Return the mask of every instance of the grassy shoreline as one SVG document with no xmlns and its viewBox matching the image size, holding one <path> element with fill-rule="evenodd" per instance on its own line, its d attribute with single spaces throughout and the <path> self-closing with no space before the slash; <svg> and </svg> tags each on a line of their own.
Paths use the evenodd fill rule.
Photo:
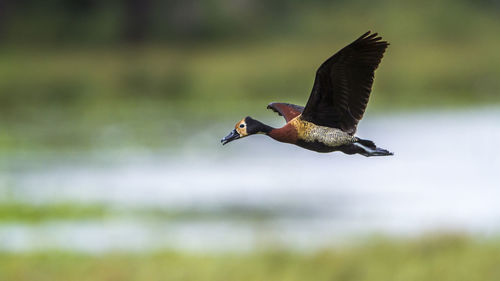
<svg viewBox="0 0 500 281">
<path fill-rule="evenodd" d="M 485 281 L 499 280 L 500 242 L 496 240 L 479 240 L 457 235 L 429 236 L 408 240 L 375 239 L 352 247 L 340 249 L 326 249 L 311 253 L 283 251 L 260 251 L 236 254 L 199 254 L 163 251 L 147 253 L 109 253 L 99 256 L 64 252 L 52 251 L 37 253 L 0 253 L 0 275 L 3 280 L 75 280 L 198 280 L 292 280 L 387 281 L 395 280 L 408 281 L 448 280 L 461 281 L 480 280 Z"/>
<path fill-rule="evenodd" d="M 123 218 L 136 218 L 157 220 L 178 221 L 194 220 L 198 221 L 211 220 L 233 220 L 249 222 L 267 221 L 287 215 L 292 215 L 296 217 L 308 217 L 308 213 L 303 214 L 298 210 L 291 208 L 269 208 L 246 206 L 226 206 L 207 208 L 176 208 L 154 207 L 128 207 L 108 206 L 101 204 L 83 204 L 74 202 L 43 204 L 33 204 L 17 202 L 0 202 L 0 224 L 13 222 L 18 223 L 38 223 L 46 221 L 67 221 L 112 219 Z"/>
</svg>

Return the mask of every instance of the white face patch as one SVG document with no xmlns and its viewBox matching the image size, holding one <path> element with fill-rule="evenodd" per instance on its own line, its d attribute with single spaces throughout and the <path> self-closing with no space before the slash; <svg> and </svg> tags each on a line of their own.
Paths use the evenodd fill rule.
<svg viewBox="0 0 500 281">
<path fill-rule="evenodd" d="M 248 135 L 247 130 L 247 126 L 245 120 L 246 119 L 242 119 L 241 121 L 236 124 L 235 129 L 241 137 L 247 136 Z"/>
</svg>

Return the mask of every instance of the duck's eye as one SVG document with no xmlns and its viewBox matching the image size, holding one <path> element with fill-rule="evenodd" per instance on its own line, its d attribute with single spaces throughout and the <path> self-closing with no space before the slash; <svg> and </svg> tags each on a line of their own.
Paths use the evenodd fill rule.
<svg viewBox="0 0 500 281">
<path fill-rule="evenodd" d="M 245 126 L 245 124 L 240 124 L 239 126 L 240 128 L 244 128 Z"/>
</svg>

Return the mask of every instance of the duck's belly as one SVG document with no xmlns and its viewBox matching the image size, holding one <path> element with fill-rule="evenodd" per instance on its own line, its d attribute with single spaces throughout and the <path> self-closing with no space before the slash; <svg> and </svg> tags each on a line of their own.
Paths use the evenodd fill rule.
<svg viewBox="0 0 500 281">
<path fill-rule="evenodd" d="M 307 142 L 302 140 L 298 140 L 295 144 L 303 148 L 314 151 L 319 152 L 324 152 L 322 153 L 338 151 L 342 146 L 329 146 L 317 141 L 311 142 Z"/>
</svg>

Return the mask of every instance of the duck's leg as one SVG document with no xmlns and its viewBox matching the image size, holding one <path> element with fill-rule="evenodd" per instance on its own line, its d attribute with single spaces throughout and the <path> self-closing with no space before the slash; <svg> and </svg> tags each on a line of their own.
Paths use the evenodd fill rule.
<svg viewBox="0 0 500 281">
<path fill-rule="evenodd" d="M 367 157 L 374 156 L 386 156 L 393 155 L 393 153 L 381 148 L 376 147 L 373 143 L 374 142 L 370 142 L 372 143 L 374 148 L 368 147 L 363 146 L 362 144 L 356 143 L 348 145 L 344 145 L 338 149 L 344 153 L 351 155 L 354 154 L 360 154 Z"/>
</svg>

